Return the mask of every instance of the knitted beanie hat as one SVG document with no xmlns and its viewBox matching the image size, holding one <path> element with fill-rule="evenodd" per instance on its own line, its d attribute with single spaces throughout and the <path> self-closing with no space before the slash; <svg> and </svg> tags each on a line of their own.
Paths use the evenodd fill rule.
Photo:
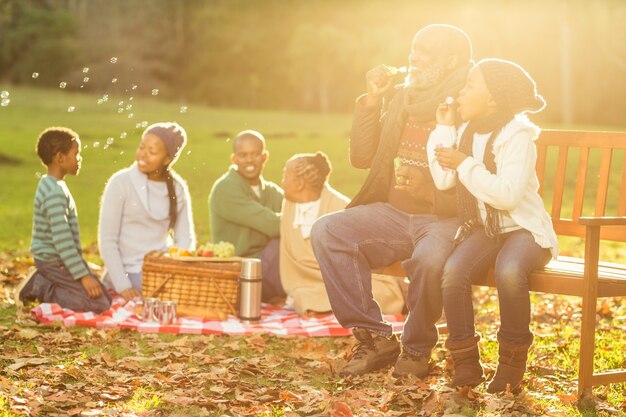
<svg viewBox="0 0 626 417">
<path fill-rule="evenodd" d="M 172 159 L 171 165 L 176 161 L 187 141 L 187 135 L 184 129 L 178 123 L 172 122 L 162 122 L 153 124 L 147 127 L 145 131 L 143 132 L 142 137 L 148 134 L 153 134 L 159 137 L 162 141 L 169 155 Z"/>
<path fill-rule="evenodd" d="M 515 114 L 528 112 L 533 113 L 539 112 L 545 107 L 546 103 L 542 96 L 537 93 L 535 81 L 531 77 L 521 66 L 510 61 L 494 58 L 484 59 L 477 63 L 476 67 L 480 69 L 488 89 L 497 105 L 503 110 Z"/>
</svg>

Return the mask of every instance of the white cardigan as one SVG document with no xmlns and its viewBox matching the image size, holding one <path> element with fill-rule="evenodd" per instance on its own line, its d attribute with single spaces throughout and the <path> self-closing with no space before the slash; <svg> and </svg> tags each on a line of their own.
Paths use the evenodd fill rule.
<svg viewBox="0 0 626 417">
<path fill-rule="evenodd" d="M 165 251 L 172 242 L 175 246 L 187 249 L 195 249 L 195 235 L 192 218 L 191 201 L 186 183 L 177 175 L 174 180 L 178 206 L 177 222 L 174 228 L 174 243 L 168 233 L 170 219 L 167 208 L 169 201 L 166 195 L 162 196 L 163 201 L 155 201 L 156 196 L 147 194 L 149 189 L 153 188 L 145 174 L 141 173 L 135 163 L 128 168 L 120 170 L 109 179 L 104 191 L 101 203 L 98 240 L 100 252 L 107 271 L 106 283 L 110 282 L 118 293 L 132 286 L 126 273 L 141 273 L 144 255 L 153 250 Z"/>
<path fill-rule="evenodd" d="M 437 188 L 444 190 L 452 188 L 458 179 L 477 199 L 497 209 L 506 211 L 519 226 L 531 232 L 537 244 L 544 248 L 551 248 L 552 256 L 556 259 L 558 252 L 558 244 L 551 220 L 538 193 L 539 183 L 535 170 L 537 155 L 534 143 L 541 130 L 524 116 L 519 115 L 504 127 L 495 139 L 493 145 L 497 173 L 492 175 L 481 161 L 469 156 L 455 170 L 444 170 L 435 159 L 435 148 L 440 144 L 446 147 L 457 146 L 467 122 L 457 130 L 454 126 L 439 125 L 431 133 L 427 147 L 430 170 Z M 482 135 L 477 133 L 475 137 Z"/>
</svg>

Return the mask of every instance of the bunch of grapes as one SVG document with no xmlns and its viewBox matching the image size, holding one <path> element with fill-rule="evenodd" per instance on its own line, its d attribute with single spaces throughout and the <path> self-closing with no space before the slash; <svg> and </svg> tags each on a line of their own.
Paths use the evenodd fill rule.
<svg viewBox="0 0 626 417">
<path fill-rule="evenodd" d="M 209 242 L 205 244 L 200 246 L 197 250 L 197 256 L 212 257 L 228 258 L 234 256 L 235 252 L 235 246 L 229 242 L 221 241 L 216 243 Z"/>
<path fill-rule="evenodd" d="M 235 252 L 235 246 L 229 242 L 221 241 L 217 243 L 212 243 L 208 244 L 209 248 L 213 250 L 214 256 L 222 258 L 228 258 L 234 256 Z"/>
</svg>

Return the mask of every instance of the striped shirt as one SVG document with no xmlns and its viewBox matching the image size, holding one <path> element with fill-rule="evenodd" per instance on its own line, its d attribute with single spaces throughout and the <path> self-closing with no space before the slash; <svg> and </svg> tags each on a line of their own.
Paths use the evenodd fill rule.
<svg viewBox="0 0 626 417">
<path fill-rule="evenodd" d="M 60 260 L 75 279 L 79 279 L 90 273 L 82 256 L 76 207 L 71 194 L 64 181 L 58 180 L 52 176 L 45 175 L 41 179 L 35 192 L 32 237 L 30 250 L 35 259 L 46 262 Z"/>
</svg>

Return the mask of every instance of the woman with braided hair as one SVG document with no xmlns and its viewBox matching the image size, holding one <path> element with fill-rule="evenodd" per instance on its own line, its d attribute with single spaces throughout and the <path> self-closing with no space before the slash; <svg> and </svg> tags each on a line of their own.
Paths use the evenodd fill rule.
<svg viewBox="0 0 626 417">
<path fill-rule="evenodd" d="M 128 300 L 141 296 L 142 282 L 142 268 L 144 255 L 153 250 L 165 251 L 171 245 L 189 250 L 195 249 L 195 236 L 192 214 L 191 200 L 186 182 L 172 169 L 187 141 L 186 131 L 176 122 L 162 122 L 148 126 L 143 133 L 135 155 L 135 161 L 132 165 L 117 172 L 108 180 L 102 197 L 100 214 L 98 240 L 100 251 L 106 270 L 103 282 Z"/>
<path fill-rule="evenodd" d="M 283 287 L 288 296 L 288 301 L 301 315 L 314 313 L 332 311 L 319 267 L 314 255 L 310 241 L 311 228 L 316 219 L 326 214 L 343 210 L 350 200 L 327 184 L 332 167 L 328 158 L 322 151 L 314 154 L 297 154 L 288 160 L 284 168 L 282 187 L 284 192 L 280 230 L 280 274 Z M 376 276 L 373 282 L 374 297 L 381 306 L 385 313 L 400 313 L 403 307 L 402 294 L 394 277 Z"/>
<path fill-rule="evenodd" d="M 484 59 L 469 72 L 466 83 L 458 97 L 458 112 L 465 123 L 456 129 L 454 125 L 456 114 L 454 105 L 443 103 L 436 109 L 437 126 L 430 136 L 427 147 L 430 168 L 436 187 L 446 189 L 456 184 L 458 218 L 461 224 L 455 239 L 456 248 L 445 264 L 442 277 L 442 293 L 449 334 L 446 345 L 454 361 L 453 386 L 476 386 L 484 380 L 477 342 L 481 338 L 475 333 L 471 285 L 474 277 L 486 274 L 489 268 L 495 265 L 495 277 L 499 300 L 501 324 L 497 334 L 499 346 L 499 361 L 496 373 L 486 390 L 490 393 L 519 390 L 526 367 L 527 354 L 534 337 L 529 327 L 531 318 L 528 276 L 533 270 L 541 268 L 557 255 L 557 241 L 550 218 L 537 191 L 539 186 L 535 170 L 537 155 L 534 142 L 540 131 L 524 114 L 537 112 L 543 109 L 545 102 L 537 93 L 535 83 L 527 72 L 517 64 L 499 59 Z"/>
</svg>

